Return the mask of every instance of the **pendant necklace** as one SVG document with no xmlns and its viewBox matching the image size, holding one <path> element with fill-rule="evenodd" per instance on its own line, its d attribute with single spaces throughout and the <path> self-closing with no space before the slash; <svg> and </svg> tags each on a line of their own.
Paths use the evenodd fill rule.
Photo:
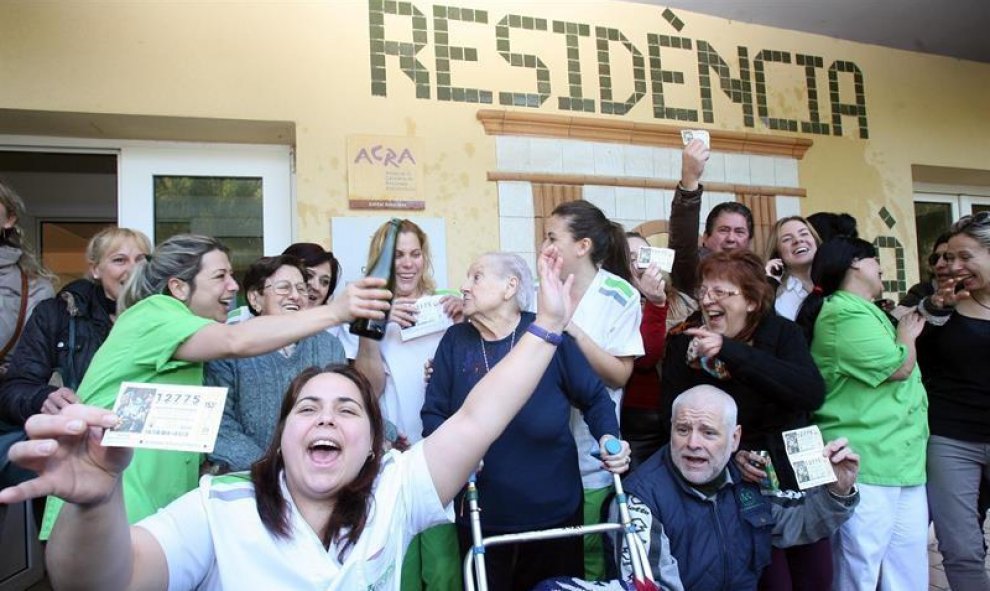
<svg viewBox="0 0 990 591">
<path fill-rule="evenodd" d="M 486 371 L 486 375 L 490 371 L 489 362 L 487 357 L 485 341 L 483 337 L 481 337 L 479 332 L 479 338 L 481 339 L 483 358 L 484 363 Z M 511 333 L 510 346 L 509 348 L 510 352 L 514 346 L 515 334 L 515 326 Z"/>
<path fill-rule="evenodd" d="M 970 294 L 970 299 L 971 299 L 980 306 L 986 309 L 990 310 L 990 306 L 981 302 L 975 295 L 976 294 Z"/>
</svg>

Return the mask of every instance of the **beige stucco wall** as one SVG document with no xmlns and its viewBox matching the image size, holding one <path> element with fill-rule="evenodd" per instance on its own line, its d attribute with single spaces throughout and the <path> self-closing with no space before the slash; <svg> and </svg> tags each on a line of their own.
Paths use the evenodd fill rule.
<svg viewBox="0 0 990 591">
<path fill-rule="evenodd" d="M 369 60 L 368 1 L 247 2 L 5 2 L 0 5 L 0 108 L 287 121 L 296 123 L 297 239 L 328 243 L 329 217 L 348 214 L 345 145 L 347 134 L 416 135 L 427 147 L 424 215 L 445 217 L 448 230 L 448 272 L 457 279 L 477 252 L 498 248 L 496 187 L 484 177 L 495 165 L 495 139 L 485 135 L 474 115 L 479 108 L 497 108 L 498 90 L 534 92 L 534 70 L 510 67 L 495 51 L 495 23 L 505 15 L 516 14 L 617 28 L 646 55 L 648 33 L 677 34 L 654 7 L 622 2 L 490 2 L 458 0 L 448 4 L 488 10 L 488 24 L 450 22 L 450 43 L 478 48 L 479 62 L 454 62 L 453 85 L 485 87 L 496 92 L 496 105 L 443 102 L 436 100 L 432 3 L 412 2 L 427 15 L 430 44 L 417 55 L 431 73 L 432 99 L 416 99 L 412 83 L 400 72 L 396 56 L 387 58 L 387 97 L 372 96 Z M 854 117 L 844 117 L 844 137 L 809 135 L 815 143 L 800 165 L 800 184 L 809 191 L 802 213 L 826 210 L 848 211 L 860 219 L 864 235 L 893 234 L 907 246 L 907 261 L 914 260 L 911 164 L 983 169 L 990 167 L 990 120 L 985 113 L 990 95 L 990 65 L 879 48 L 800 33 L 754 26 L 678 11 L 685 26 L 679 35 L 709 41 L 738 76 L 737 45 L 748 47 L 751 61 L 762 48 L 822 56 L 826 67 L 834 60 L 854 61 L 864 74 L 870 139 L 858 139 Z M 568 115 L 556 107 L 556 97 L 567 93 L 564 41 L 560 34 L 512 30 L 513 51 L 537 52 L 552 70 L 553 95 L 537 112 Z M 807 118 L 803 69 L 774 65 L 767 69 L 773 80 L 768 98 L 772 116 Z M 664 50 L 665 67 L 683 71 L 689 84 L 668 90 L 668 100 L 698 110 L 697 65 L 693 52 Z M 689 126 L 774 133 L 757 121 L 755 129 L 744 128 L 740 109 L 720 92 L 715 81 L 715 123 Z M 598 99 L 594 39 L 583 39 L 581 56 L 585 97 Z M 612 47 L 616 99 L 632 92 L 631 67 L 620 46 Z M 626 116 L 593 115 L 638 122 L 673 123 L 654 118 L 649 93 Z M 408 17 L 391 16 L 386 19 L 387 38 L 409 41 L 412 32 Z M 820 69 L 817 82 L 824 120 L 829 121 L 827 76 Z M 898 222 L 889 232 L 875 213 L 885 204 Z M 852 89 L 851 76 L 841 77 L 844 102 Z"/>
</svg>

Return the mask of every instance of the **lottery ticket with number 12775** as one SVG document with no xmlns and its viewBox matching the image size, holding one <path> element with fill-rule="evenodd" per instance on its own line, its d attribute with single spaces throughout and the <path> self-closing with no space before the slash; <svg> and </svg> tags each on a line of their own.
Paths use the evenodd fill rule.
<svg viewBox="0 0 990 591">
<path fill-rule="evenodd" d="M 119 418 L 117 426 L 105 432 L 102 442 L 105 446 L 143 448 L 208 453 L 213 451 L 227 395 L 227 388 L 127 382 L 123 382 L 120 387 L 113 411 Z"/>
</svg>

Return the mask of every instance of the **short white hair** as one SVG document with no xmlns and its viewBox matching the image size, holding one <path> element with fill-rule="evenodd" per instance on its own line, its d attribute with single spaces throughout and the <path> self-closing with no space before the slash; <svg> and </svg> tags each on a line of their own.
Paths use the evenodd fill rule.
<svg viewBox="0 0 990 591">
<path fill-rule="evenodd" d="M 676 418 L 679 408 L 686 404 L 691 406 L 708 403 L 716 403 L 722 406 L 722 415 L 725 427 L 731 431 L 737 424 L 738 408 L 734 399 L 724 391 L 712 385 L 698 385 L 684 391 L 674 399 L 672 410 L 672 421 Z"/>
<path fill-rule="evenodd" d="M 532 311 L 535 290 L 532 272 L 524 260 L 517 254 L 505 252 L 487 252 L 481 258 L 494 262 L 498 272 L 505 278 L 514 277 L 518 279 L 519 283 L 516 295 L 516 303 L 521 311 Z"/>
</svg>

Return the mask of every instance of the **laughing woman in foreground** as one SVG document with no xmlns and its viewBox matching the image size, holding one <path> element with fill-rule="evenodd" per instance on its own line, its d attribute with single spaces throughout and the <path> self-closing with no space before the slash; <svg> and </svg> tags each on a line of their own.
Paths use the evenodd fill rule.
<svg viewBox="0 0 990 591">
<path fill-rule="evenodd" d="M 73 405 L 57 416 L 35 415 L 26 424 L 31 440 L 13 446 L 11 458 L 41 475 L 36 479 L 0 492 L 0 502 L 10 503 L 51 493 L 70 501 L 55 528 L 48 549 L 48 565 L 53 584 L 59 589 L 204 589 L 239 588 L 398 589 L 397 569 L 409 540 L 418 530 L 453 518 L 449 503 L 488 448 L 530 396 L 554 355 L 557 347 L 527 332 L 508 355 L 476 386 L 460 409 L 434 433 L 405 452 L 378 453 L 383 436 L 381 415 L 365 379 L 348 369 L 307 372 L 293 383 L 283 404 L 276 435 L 263 461 L 247 476 L 204 477 L 200 487 L 133 527 L 126 526 L 121 475 L 132 455 L 128 449 L 101 447 L 99 437 L 117 418 L 103 409 Z M 560 281 L 561 264 L 555 249 L 547 248 L 540 259 L 541 289 L 537 326 L 558 334 L 570 318 L 569 281 Z"/>
</svg>

